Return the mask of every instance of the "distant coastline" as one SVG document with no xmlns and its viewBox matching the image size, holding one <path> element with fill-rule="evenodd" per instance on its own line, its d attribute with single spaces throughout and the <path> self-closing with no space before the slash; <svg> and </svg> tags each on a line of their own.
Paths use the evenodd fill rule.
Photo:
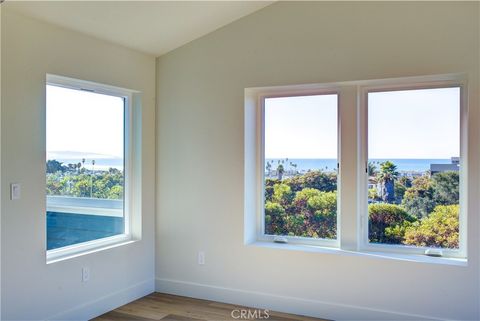
<svg viewBox="0 0 480 321">
<path fill-rule="evenodd" d="M 272 169 L 275 169 L 278 164 L 278 161 L 284 161 L 283 166 L 287 169 L 292 169 L 290 163 L 297 165 L 296 170 L 300 172 L 311 170 L 325 170 L 329 171 L 334 170 L 337 166 L 337 159 L 287 159 L 276 159 L 265 159 L 265 165 L 269 161 L 272 165 Z M 430 170 L 430 164 L 450 164 L 452 159 L 370 159 L 377 167 L 381 163 L 388 160 L 394 163 L 397 167 L 397 171 L 402 172 L 422 172 Z"/>
<path fill-rule="evenodd" d="M 95 169 L 98 170 L 107 170 L 110 168 L 115 168 L 123 171 L 124 166 L 124 162 L 123 158 L 118 157 L 111 155 L 100 154 L 91 152 L 62 151 L 48 151 L 47 154 L 47 160 L 55 160 L 59 162 L 63 163 L 63 165 L 74 164 L 82 163 L 82 166 L 89 170 Z M 95 161 L 95 165 L 93 167 L 92 163 L 93 159 Z"/>
<path fill-rule="evenodd" d="M 107 170 L 110 168 L 115 168 L 123 171 L 124 166 L 123 159 L 117 158 L 95 158 L 95 164 L 96 165 L 92 166 L 92 159 L 86 158 L 85 164 L 83 165 L 86 169 L 91 170 L 93 169 L 98 170 Z M 81 158 L 74 158 L 76 159 L 68 158 L 70 159 L 55 158 L 56 161 L 63 163 L 63 165 L 83 163 Z M 52 160 L 54 159 L 49 159 Z"/>
</svg>

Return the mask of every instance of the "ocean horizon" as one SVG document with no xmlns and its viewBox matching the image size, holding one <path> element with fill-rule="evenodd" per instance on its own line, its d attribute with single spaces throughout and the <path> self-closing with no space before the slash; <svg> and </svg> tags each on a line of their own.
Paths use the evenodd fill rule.
<svg viewBox="0 0 480 321">
<path fill-rule="evenodd" d="M 115 158 L 96 158 L 94 167 L 92 164 L 92 159 L 86 159 L 86 162 L 84 163 L 84 167 L 89 170 L 95 169 L 98 170 L 108 170 L 109 168 L 113 168 L 123 170 L 124 164 L 123 159 Z M 82 162 L 82 158 L 54 158 L 55 160 L 60 162 L 64 165 L 73 164 L 77 164 Z"/>
<path fill-rule="evenodd" d="M 275 169 L 279 161 L 284 161 L 283 165 L 286 170 L 295 169 L 289 163 L 297 164 L 296 170 L 301 172 L 311 170 L 331 170 L 337 168 L 337 159 L 288 159 L 288 163 L 285 158 L 281 159 L 276 158 L 274 159 L 266 159 L 265 164 L 268 162 L 272 163 L 272 169 Z M 379 164 L 388 160 L 395 164 L 397 167 L 397 171 L 404 172 L 409 172 L 416 171 L 421 172 L 430 170 L 430 164 L 452 164 L 452 159 L 369 159 L 379 167 Z"/>
<path fill-rule="evenodd" d="M 265 160 L 265 163 L 270 162 L 272 165 L 272 171 L 276 168 L 278 161 L 283 161 L 284 168 L 288 171 L 295 168 L 289 164 L 292 163 L 298 165 L 295 169 L 300 172 L 311 170 L 332 170 L 336 168 L 337 160 L 335 159 L 292 159 L 288 158 L 288 163 L 285 158 L 281 159 L 276 158 L 274 159 L 269 158 Z M 397 166 L 397 170 L 401 172 L 409 172 L 416 171 L 421 172 L 430 170 L 430 164 L 450 164 L 452 163 L 451 159 L 369 159 L 379 167 L 379 164 L 388 160 L 392 162 Z M 109 168 L 123 169 L 123 159 L 115 158 L 95 158 L 95 169 L 102 170 L 106 170 Z M 56 160 L 61 162 L 65 165 L 72 163 L 77 163 L 81 162 L 82 158 L 57 158 Z M 91 159 L 87 159 L 84 166 L 88 169 L 92 169 Z"/>
</svg>

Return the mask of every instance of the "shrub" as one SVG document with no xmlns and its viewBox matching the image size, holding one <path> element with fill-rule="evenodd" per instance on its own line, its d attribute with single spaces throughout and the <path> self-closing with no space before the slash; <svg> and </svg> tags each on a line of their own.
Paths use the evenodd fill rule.
<svg viewBox="0 0 480 321">
<path fill-rule="evenodd" d="M 283 205 L 289 204 L 292 200 L 293 198 L 293 194 L 290 187 L 290 186 L 287 185 L 282 183 L 281 184 L 277 184 L 273 187 L 274 189 L 272 199 L 273 201 Z"/>
<path fill-rule="evenodd" d="M 314 211 L 315 217 L 320 218 L 319 216 L 323 217 L 330 216 L 336 216 L 337 206 L 337 192 L 319 192 L 321 193 L 310 198 L 307 202 L 308 207 Z"/>
<path fill-rule="evenodd" d="M 459 232 L 459 205 L 440 205 L 435 207 L 434 211 L 426 218 L 410 227 L 407 227 L 405 233 L 405 239 L 404 243 L 410 245 L 434 247 L 453 248 L 458 248 Z"/>
<path fill-rule="evenodd" d="M 265 200 L 268 201 L 272 201 L 273 199 L 274 187 L 272 186 L 265 186 Z"/>
<path fill-rule="evenodd" d="M 295 229 L 295 235 L 299 236 L 323 238 L 336 238 L 336 223 L 337 201 L 337 192 L 325 192 L 312 188 L 306 188 L 296 193 L 292 206 L 289 210 L 292 216 L 291 220 L 292 224 L 288 226 Z M 298 228 L 300 224 L 300 219 L 302 223 L 302 228 L 300 233 Z"/>
<path fill-rule="evenodd" d="M 311 188 L 319 190 L 329 192 L 337 190 L 337 173 L 328 173 L 318 170 L 308 172 L 302 175 L 295 176 L 284 180 L 284 183 L 289 185 L 292 189 L 292 191 L 297 192 L 302 190 L 306 188 Z"/>
<path fill-rule="evenodd" d="M 377 191 L 377 189 L 375 188 L 371 188 L 369 189 L 368 190 L 368 198 L 372 200 L 378 200 L 379 198 Z"/>
<path fill-rule="evenodd" d="M 409 222 L 413 222 L 417 219 L 408 213 L 401 207 L 397 205 L 385 203 L 379 203 L 377 204 L 370 204 L 368 208 L 369 216 L 369 238 L 370 242 L 396 244 L 400 242 L 397 235 L 391 234 L 391 229 L 399 225 L 402 225 L 405 221 Z M 390 227 L 390 231 L 387 235 L 386 229 Z"/>
<path fill-rule="evenodd" d="M 415 224 L 409 221 L 405 221 L 401 224 L 399 224 L 392 227 L 393 226 L 385 228 L 385 233 L 386 237 L 392 241 L 391 243 L 394 244 L 400 244 L 404 243 L 405 235 L 407 229 Z"/>
<path fill-rule="evenodd" d="M 286 232 L 285 228 L 285 224 L 286 214 L 285 210 L 280 204 L 268 201 L 267 201 L 265 205 L 265 230 L 266 234 L 275 235 L 281 235 Z"/>
</svg>

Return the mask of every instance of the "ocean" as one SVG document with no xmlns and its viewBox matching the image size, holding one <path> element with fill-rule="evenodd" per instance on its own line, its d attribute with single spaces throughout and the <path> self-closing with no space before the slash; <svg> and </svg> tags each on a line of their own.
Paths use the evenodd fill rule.
<svg viewBox="0 0 480 321">
<path fill-rule="evenodd" d="M 110 168 L 115 168 L 123 171 L 124 161 L 122 157 L 116 157 L 111 155 L 107 155 L 90 152 L 66 151 L 47 151 L 47 160 L 56 160 L 60 162 L 64 165 L 82 163 L 82 160 L 85 159 L 85 163 L 83 165 L 86 169 L 90 170 L 93 168 L 96 170 L 107 170 Z M 95 166 L 92 166 L 92 160 L 95 160 Z"/>
<path fill-rule="evenodd" d="M 278 162 L 282 160 L 284 161 L 283 165 L 286 170 L 295 169 L 289 164 L 292 163 L 297 165 L 296 170 L 301 172 L 311 170 L 331 170 L 336 168 L 337 164 L 337 159 L 288 159 L 287 162 L 286 159 L 266 159 L 266 164 L 269 160 L 272 165 L 272 169 L 276 169 Z M 410 172 L 415 171 L 422 172 L 430 169 L 430 164 L 450 164 L 452 163 L 451 159 L 370 159 L 378 168 L 380 163 L 388 160 L 394 163 L 397 167 L 397 171 L 404 172 Z"/>
<path fill-rule="evenodd" d="M 95 166 L 93 167 L 91 159 L 86 159 L 84 166 L 86 169 L 90 170 L 93 168 L 99 170 L 107 170 L 110 168 L 115 168 L 123 171 L 124 164 L 123 163 L 123 159 L 117 158 L 95 158 Z M 54 159 L 60 162 L 64 165 L 73 164 L 77 164 L 82 162 L 82 158 L 68 158 L 70 159 L 63 158 Z"/>
<path fill-rule="evenodd" d="M 297 165 L 296 170 L 300 172 L 311 170 L 325 170 L 330 171 L 336 168 L 337 159 L 288 159 L 288 162 L 284 159 L 266 159 L 266 162 L 270 162 L 272 165 L 272 170 L 276 169 L 278 161 L 284 161 L 283 166 L 287 171 L 295 168 L 289 164 L 292 163 Z M 411 172 L 413 171 L 422 172 L 430 169 L 430 164 L 452 164 L 451 159 L 371 159 L 371 161 L 379 167 L 379 164 L 385 161 L 389 160 L 397 166 L 397 171 L 404 172 Z M 123 159 L 115 158 L 95 158 L 95 169 L 100 170 L 106 170 L 111 167 L 119 169 L 123 169 Z M 81 158 L 75 159 L 66 159 L 59 158 L 58 160 L 66 165 L 69 163 L 76 163 L 81 162 Z M 91 160 L 87 159 L 84 166 L 88 169 L 92 169 Z"/>
</svg>

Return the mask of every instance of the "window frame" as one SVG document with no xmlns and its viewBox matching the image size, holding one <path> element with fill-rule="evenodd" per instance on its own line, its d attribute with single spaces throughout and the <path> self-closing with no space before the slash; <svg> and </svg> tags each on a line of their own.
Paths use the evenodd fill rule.
<svg viewBox="0 0 480 321">
<path fill-rule="evenodd" d="M 341 88 L 336 85 L 320 85 L 307 88 L 298 87 L 287 90 L 271 90 L 265 91 L 258 95 L 257 124 L 257 155 L 257 187 L 260 189 L 257 204 L 257 217 L 256 230 L 257 240 L 262 241 L 273 242 L 277 235 L 269 235 L 265 233 L 265 119 L 265 100 L 271 98 L 294 97 L 310 96 L 333 95 L 337 95 L 337 178 L 337 213 L 336 217 L 337 225 L 336 239 L 331 239 L 313 238 L 293 236 L 280 236 L 287 239 L 289 244 L 302 244 L 336 248 L 340 247 L 340 211 L 341 207 L 340 192 L 341 187 L 340 172 L 340 155 L 341 147 L 340 134 L 341 122 L 340 118 L 341 114 L 340 94 Z"/>
<path fill-rule="evenodd" d="M 460 87 L 460 181 L 459 250 L 442 249 L 442 260 L 467 259 L 467 237 L 468 191 L 468 78 L 466 73 L 452 73 L 421 76 L 311 84 L 245 88 L 245 137 L 244 143 L 245 171 L 244 208 L 245 212 L 244 223 L 244 243 L 253 245 L 281 247 L 310 250 L 315 249 L 329 253 L 332 249 L 336 253 L 362 253 L 389 257 L 394 259 L 403 256 L 409 260 L 418 261 L 439 261 L 435 258 L 426 256 L 425 251 L 433 248 L 399 245 L 368 243 L 368 178 L 365 172 L 368 159 L 367 149 L 368 131 L 367 92 L 379 91 Z M 291 247 L 286 244 L 273 245 L 274 237 L 264 234 L 264 107 L 265 98 L 272 98 L 324 94 L 337 94 L 338 126 L 338 137 L 337 218 L 337 240 L 314 239 L 299 237 L 286 237 Z"/>
<path fill-rule="evenodd" d="M 47 264 L 89 253 L 129 243 L 140 239 L 140 233 L 136 231 L 134 224 L 135 217 L 139 211 L 135 201 L 138 196 L 134 191 L 140 181 L 136 180 L 137 175 L 136 170 L 137 164 L 133 153 L 140 137 L 135 133 L 139 130 L 136 125 L 138 116 L 134 108 L 137 91 L 89 81 L 76 79 L 47 73 L 45 87 L 48 85 L 83 91 L 92 92 L 100 94 L 122 98 L 124 101 L 124 128 L 123 132 L 124 152 L 124 203 L 123 207 L 124 225 L 124 233 L 112 236 L 70 245 L 55 249 L 46 250 L 46 254 Z M 47 206 L 47 195 L 45 201 Z M 45 214 L 47 209 L 45 205 Z"/>
<path fill-rule="evenodd" d="M 359 87 L 358 113 L 360 144 L 359 166 L 363 169 L 358 171 L 358 206 L 360 226 L 359 250 L 369 252 L 386 252 L 421 255 L 425 254 L 426 250 L 432 249 L 432 247 L 374 243 L 370 243 L 368 239 L 368 176 L 366 172 L 368 161 L 368 94 L 375 92 L 403 91 L 427 89 L 454 88 L 460 88 L 460 158 L 459 205 L 460 209 L 459 218 L 459 249 L 440 249 L 443 257 L 462 258 L 467 258 L 467 208 L 468 204 L 467 191 L 467 176 L 468 168 L 467 164 L 468 150 L 468 126 L 467 81 L 463 75 L 446 75 L 440 76 L 414 77 L 373 81 Z"/>
</svg>

